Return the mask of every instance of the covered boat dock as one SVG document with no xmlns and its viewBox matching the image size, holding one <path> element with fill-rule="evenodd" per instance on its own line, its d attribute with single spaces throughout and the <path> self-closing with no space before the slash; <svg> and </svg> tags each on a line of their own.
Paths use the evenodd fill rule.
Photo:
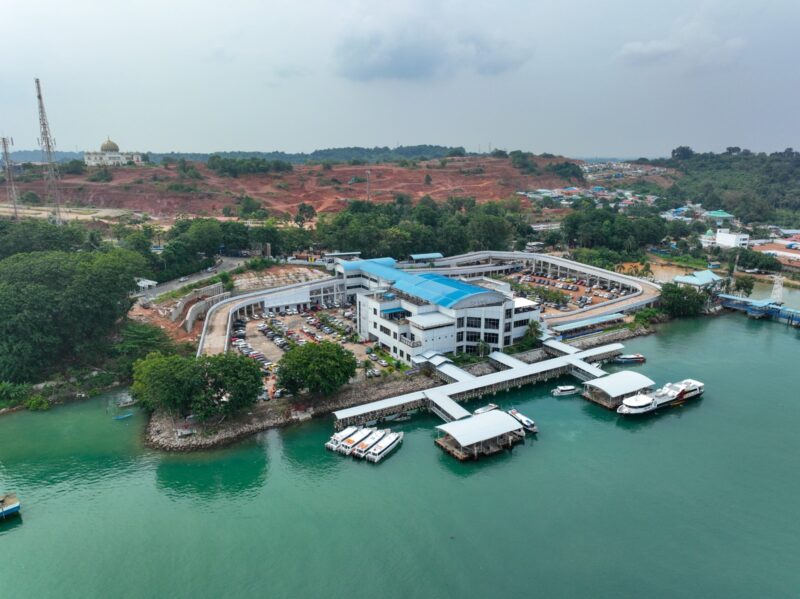
<svg viewBox="0 0 800 599">
<path fill-rule="evenodd" d="M 438 430 L 444 434 L 435 440 L 436 444 L 448 453 L 460 460 L 477 459 L 482 456 L 494 454 L 511 447 L 524 438 L 525 433 L 520 422 L 502 410 L 493 410 L 467 418 L 437 426 Z"/>
<path fill-rule="evenodd" d="M 585 390 L 583 395 L 586 399 L 610 409 L 616 409 L 624 399 L 643 391 L 652 390 L 656 383 L 649 378 L 637 372 L 631 371 L 621 371 L 583 383 Z"/>
</svg>

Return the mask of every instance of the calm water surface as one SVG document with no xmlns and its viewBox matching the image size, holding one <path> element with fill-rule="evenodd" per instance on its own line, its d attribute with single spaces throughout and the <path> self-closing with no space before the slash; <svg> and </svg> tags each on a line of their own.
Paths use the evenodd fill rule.
<svg viewBox="0 0 800 599">
<path fill-rule="evenodd" d="M 383 598 L 536 596 L 547 597 L 797 597 L 800 589 L 800 406 L 799 331 L 733 315 L 670 324 L 658 335 L 631 341 L 627 349 L 647 354 L 649 361 L 638 369 L 660 383 L 693 375 L 706 383 L 707 395 L 695 404 L 632 422 L 576 397 L 552 398 L 549 384 L 497 396 L 504 408 L 515 406 L 537 419 L 542 433 L 509 453 L 476 463 L 460 464 L 433 446 L 435 417 L 424 416 L 402 425 L 407 434 L 402 448 L 377 467 L 328 453 L 321 447 L 331 432 L 330 419 L 267 433 L 227 450 L 184 456 L 161 455 L 141 447 L 142 414 L 123 422 L 110 419 L 107 397 L 38 414 L 22 413 L 0 418 L 0 490 L 15 490 L 24 502 L 22 518 L 0 525 L 0 597 L 216 597 L 229 596 L 353 598 L 369 593 Z"/>
</svg>

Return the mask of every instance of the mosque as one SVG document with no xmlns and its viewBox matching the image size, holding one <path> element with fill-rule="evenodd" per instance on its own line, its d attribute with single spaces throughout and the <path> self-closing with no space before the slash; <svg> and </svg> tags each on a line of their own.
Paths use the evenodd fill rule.
<svg viewBox="0 0 800 599">
<path fill-rule="evenodd" d="M 141 153 L 137 152 L 120 152 L 119 146 L 114 142 L 108 138 L 102 144 L 99 152 L 89 151 L 84 152 L 84 161 L 87 166 L 123 166 L 132 163 L 140 166 L 143 162 Z"/>
</svg>

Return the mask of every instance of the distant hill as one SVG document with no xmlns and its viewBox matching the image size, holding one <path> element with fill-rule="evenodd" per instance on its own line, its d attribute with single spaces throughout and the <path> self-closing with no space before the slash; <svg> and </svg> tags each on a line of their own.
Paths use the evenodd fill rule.
<svg viewBox="0 0 800 599">
<path fill-rule="evenodd" d="M 403 160 L 436 159 L 454 155 L 466 155 L 464 148 L 422 144 L 424 145 L 367 148 L 361 147 L 351 147 L 322 149 L 307 153 L 288 153 L 280 151 L 262 152 L 253 152 L 239 151 L 206 153 L 176 152 L 163 153 L 146 152 L 152 162 L 159 163 L 165 158 L 176 160 L 182 159 L 205 163 L 213 154 L 228 158 L 250 158 L 255 157 L 270 160 L 281 160 L 296 164 L 303 164 L 311 162 L 339 162 L 343 163 L 355 161 L 368 163 L 385 162 L 395 162 Z M 11 153 L 12 160 L 19 163 L 26 162 L 37 162 L 42 160 L 41 150 L 22 150 Z M 55 155 L 56 161 L 63 162 L 74 159 L 83 159 L 83 153 L 56 151 Z"/>
</svg>

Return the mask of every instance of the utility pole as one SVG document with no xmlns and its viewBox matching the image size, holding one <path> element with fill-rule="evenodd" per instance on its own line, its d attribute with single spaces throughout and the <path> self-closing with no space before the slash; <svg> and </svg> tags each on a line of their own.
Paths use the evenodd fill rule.
<svg viewBox="0 0 800 599">
<path fill-rule="evenodd" d="M 366 172 L 367 176 L 367 202 L 371 201 L 370 200 L 370 176 L 371 172 L 368 168 Z"/>
<path fill-rule="evenodd" d="M 62 224 L 59 192 L 57 183 L 58 173 L 54 157 L 55 141 L 52 137 L 45 110 L 41 89 L 40 80 L 35 78 L 40 126 L 40 137 L 39 142 L 42 149 L 45 166 L 45 187 L 46 195 L 50 197 L 54 207 L 54 215 L 56 224 Z"/>
<path fill-rule="evenodd" d="M 9 200 L 13 205 L 13 211 L 14 221 L 19 219 L 17 203 L 18 201 L 17 193 L 13 176 L 13 170 L 10 157 L 9 145 L 13 145 L 13 139 L 2 137 L 0 139 L 0 143 L 2 146 L 2 151 L 6 174 L 7 193 Z"/>
</svg>

